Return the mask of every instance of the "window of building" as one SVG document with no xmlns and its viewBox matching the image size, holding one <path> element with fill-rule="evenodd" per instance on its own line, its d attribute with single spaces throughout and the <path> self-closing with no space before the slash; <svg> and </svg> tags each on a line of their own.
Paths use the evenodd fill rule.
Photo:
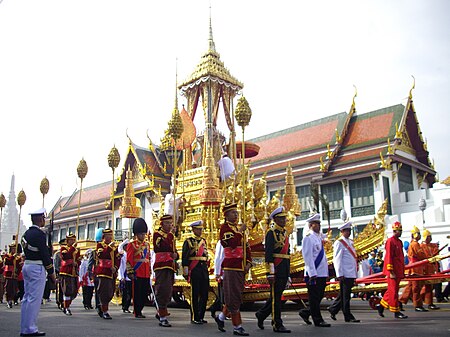
<svg viewBox="0 0 450 337">
<path fill-rule="evenodd" d="M 399 190 L 401 192 L 405 192 L 412 191 L 414 188 L 413 184 L 412 169 L 409 165 L 403 164 L 398 172 Z"/>
<path fill-rule="evenodd" d="M 60 231 L 60 239 L 64 239 L 66 238 L 67 228 L 61 228 Z"/>
<path fill-rule="evenodd" d="M 370 177 L 365 178 L 357 179 L 349 181 L 350 194 L 351 202 L 351 216 L 354 217 L 375 214 L 374 197 L 373 179 Z"/>
<path fill-rule="evenodd" d="M 320 186 L 320 193 L 327 198 L 330 206 L 330 219 L 340 219 L 340 212 L 343 207 L 344 203 L 343 198 L 343 191 L 342 184 L 339 182 L 336 183 L 328 184 Z M 322 218 L 326 220 L 326 215 L 322 204 Z"/>
<path fill-rule="evenodd" d="M 78 228 L 78 240 L 85 240 L 86 235 L 85 231 L 86 233 L 86 225 L 80 225 Z"/>
<path fill-rule="evenodd" d="M 116 218 L 115 230 L 117 231 L 122 230 L 122 218 Z"/>
<path fill-rule="evenodd" d="M 52 233 L 52 243 L 57 243 L 59 241 L 58 234 L 58 230 L 53 230 Z"/>
<path fill-rule="evenodd" d="M 94 240 L 95 238 L 95 225 L 94 223 L 90 223 L 86 226 L 88 226 L 87 239 L 90 240 Z"/>
<path fill-rule="evenodd" d="M 106 228 L 106 222 L 105 221 L 101 221 L 99 222 L 98 223 L 98 227 L 96 228 Z"/>
<path fill-rule="evenodd" d="M 389 178 L 385 177 L 383 177 L 383 191 L 384 199 L 387 199 L 388 201 L 387 210 L 387 214 L 392 215 L 391 201 L 391 197 L 390 188 Z"/>
<path fill-rule="evenodd" d="M 308 218 L 309 214 L 309 207 L 308 203 L 311 203 L 310 198 L 311 200 L 311 192 L 310 185 L 305 185 L 303 186 L 297 186 L 296 189 L 296 194 L 298 195 L 299 203 L 301 207 L 301 215 L 297 217 L 296 221 L 297 220 L 305 220 Z"/>
<path fill-rule="evenodd" d="M 302 245 L 303 235 L 303 228 L 297 228 L 297 246 L 301 246 Z"/>
<path fill-rule="evenodd" d="M 69 232 L 67 233 L 71 234 L 75 234 L 75 226 L 71 226 L 73 227 L 69 227 Z"/>
</svg>

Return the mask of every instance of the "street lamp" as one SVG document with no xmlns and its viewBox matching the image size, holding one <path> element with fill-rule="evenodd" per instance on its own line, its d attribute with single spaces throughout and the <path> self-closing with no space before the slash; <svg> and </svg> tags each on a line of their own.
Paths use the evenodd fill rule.
<svg viewBox="0 0 450 337">
<path fill-rule="evenodd" d="M 426 209 L 427 203 L 426 205 L 426 200 L 424 198 L 420 198 L 419 202 L 418 203 L 419 209 L 421 210 L 422 214 L 423 225 L 425 225 L 424 210 Z"/>
</svg>

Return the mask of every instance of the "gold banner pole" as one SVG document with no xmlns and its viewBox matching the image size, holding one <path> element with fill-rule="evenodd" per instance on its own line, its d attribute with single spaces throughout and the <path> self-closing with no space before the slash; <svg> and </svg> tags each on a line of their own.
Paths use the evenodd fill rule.
<svg viewBox="0 0 450 337">
<path fill-rule="evenodd" d="M 22 190 L 19 193 L 17 198 L 17 202 L 19 206 L 19 216 L 18 221 L 17 230 L 15 238 L 15 249 L 16 255 L 18 252 L 18 239 L 19 235 L 21 218 L 21 214 L 22 206 L 25 204 L 26 200 L 26 195 L 22 188 Z"/>
<path fill-rule="evenodd" d="M 87 174 L 88 170 L 88 167 L 86 162 L 83 158 L 79 163 L 78 167 L 77 168 L 77 174 L 81 181 L 80 186 L 79 197 L 78 204 L 77 219 L 75 233 L 77 240 L 78 238 L 78 233 L 79 223 L 80 211 L 81 197 L 83 180 Z"/>
<path fill-rule="evenodd" d="M 0 230 L 1 232 L 2 219 L 2 215 L 3 209 L 6 205 L 6 199 L 3 193 L 1 193 L 0 196 Z"/>
</svg>

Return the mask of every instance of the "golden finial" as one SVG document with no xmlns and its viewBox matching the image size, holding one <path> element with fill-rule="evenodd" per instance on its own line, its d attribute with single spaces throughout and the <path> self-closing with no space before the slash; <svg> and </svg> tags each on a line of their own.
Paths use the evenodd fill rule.
<svg viewBox="0 0 450 337">
<path fill-rule="evenodd" d="M 380 162 L 381 160 L 380 167 L 381 167 L 387 170 L 391 170 L 392 168 L 390 164 L 391 162 L 390 158 L 386 159 L 384 159 L 384 157 L 381 151 L 380 153 Z"/>
<path fill-rule="evenodd" d="M 24 191 L 23 192 L 23 188 L 19 193 L 17 197 L 17 202 L 20 207 L 21 207 L 25 204 L 26 200 L 26 195 Z"/>
<path fill-rule="evenodd" d="M 108 163 L 109 167 L 113 169 L 113 170 L 117 168 L 120 162 L 120 155 L 118 150 L 114 145 L 111 149 L 108 155 Z"/>
<path fill-rule="evenodd" d="M 3 193 L 1 193 L 0 196 L 0 208 L 4 208 L 6 205 L 6 199 Z M 0 220 L 1 222 L 1 218 Z"/>
<path fill-rule="evenodd" d="M 77 172 L 78 176 L 80 179 L 84 179 L 86 176 L 88 171 L 88 167 L 86 161 L 82 158 L 79 163 L 78 167 L 77 168 Z"/>
<path fill-rule="evenodd" d="M 409 99 L 412 99 L 412 90 L 415 89 L 415 77 L 412 75 L 411 75 L 413 79 L 413 84 L 410 90 L 409 95 Z"/>
<path fill-rule="evenodd" d="M 122 200 L 122 204 L 120 207 L 120 211 L 119 213 L 121 218 L 136 218 L 140 216 L 141 212 L 141 208 L 139 200 L 135 197 L 135 193 L 133 183 L 134 182 L 133 173 L 130 167 L 127 168 L 126 175 L 125 186 L 124 191 L 124 195 Z"/>
<path fill-rule="evenodd" d="M 183 131 L 183 125 L 181 117 L 178 111 L 177 107 L 175 107 L 172 113 L 172 117 L 168 124 L 168 133 L 173 139 L 175 141 L 179 139 Z"/>
<path fill-rule="evenodd" d="M 341 138 L 338 132 L 337 128 L 335 128 L 335 135 L 336 139 L 335 144 L 340 144 L 341 142 Z"/>
<path fill-rule="evenodd" d="M 427 149 L 427 138 L 425 138 L 425 140 L 423 144 L 423 148 L 425 151 L 429 151 Z"/>
<path fill-rule="evenodd" d="M 49 180 L 45 177 L 41 180 L 40 187 L 40 191 L 43 196 L 43 202 L 42 207 L 44 207 L 44 203 L 45 195 L 48 193 L 49 189 Z"/>
<path fill-rule="evenodd" d="M 248 125 L 252 116 L 252 111 L 250 107 L 248 102 L 244 96 L 243 96 L 239 98 L 236 108 L 235 113 L 235 117 L 237 121 L 238 125 L 244 128 Z"/>
<path fill-rule="evenodd" d="M 330 144 L 327 144 L 327 158 L 330 159 L 331 159 L 332 153 L 331 149 L 330 148 Z"/>
</svg>

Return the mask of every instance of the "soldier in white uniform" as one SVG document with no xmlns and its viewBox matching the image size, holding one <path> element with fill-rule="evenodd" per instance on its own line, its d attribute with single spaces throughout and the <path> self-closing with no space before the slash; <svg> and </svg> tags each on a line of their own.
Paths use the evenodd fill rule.
<svg viewBox="0 0 450 337">
<path fill-rule="evenodd" d="M 22 270 L 24 279 L 25 292 L 21 306 L 21 331 L 20 336 L 45 336 L 45 332 L 38 332 L 37 319 L 44 290 L 47 275 L 55 282 L 54 268 L 51 259 L 50 253 L 46 243 L 46 235 L 40 228 L 45 225 L 45 216 L 46 210 L 42 208 L 34 212 L 30 213 L 32 222 L 32 226 L 25 232 L 22 239 L 25 255 L 25 262 Z"/>
<path fill-rule="evenodd" d="M 355 248 L 353 244 L 353 240 L 349 238 L 351 233 L 352 223 L 349 221 L 338 227 L 341 232 L 341 237 L 333 243 L 333 262 L 336 274 L 337 280 L 339 280 L 340 290 L 339 295 L 334 300 L 328 309 L 331 315 L 331 319 L 336 320 L 336 315 L 341 308 L 344 315 L 345 322 L 357 323 L 361 321 L 356 319 L 350 311 L 351 290 L 357 277 L 357 257 Z"/>
<path fill-rule="evenodd" d="M 328 265 L 323 243 L 326 237 L 321 231 L 320 222 L 320 214 L 318 213 L 308 218 L 306 222 L 310 230 L 303 239 L 302 246 L 302 252 L 305 264 L 305 282 L 307 283 L 308 295 L 309 309 L 301 309 L 299 314 L 307 324 L 311 324 L 309 318 L 310 314 L 316 327 L 330 327 L 331 325 L 323 320 L 320 310 L 320 303 L 324 295 L 324 291 L 326 286 L 326 281 L 329 275 L 328 272 Z"/>
</svg>

